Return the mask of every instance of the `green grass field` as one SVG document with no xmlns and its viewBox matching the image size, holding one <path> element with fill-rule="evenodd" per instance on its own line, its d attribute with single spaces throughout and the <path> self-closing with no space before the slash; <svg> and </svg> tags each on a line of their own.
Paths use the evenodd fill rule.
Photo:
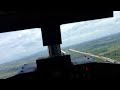
<svg viewBox="0 0 120 90">
<path fill-rule="evenodd" d="M 67 47 L 62 50 L 67 50 L 71 48 L 72 49 L 73 49 L 84 52 L 88 52 L 96 55 L 100 55 L 106 57 L 119 61 L 120 61 L 120 33 L 115 34 L 111 35 L 105 37 L 90 41 L 83 43 L 81 43 Z M 70 53 L 69 51 L 70 55 L 71 54 L 72 59 L 79 57 L 79 54 Z M 97 62 L 101 61 L 101 60 L 97 58 L 96 61 L 99 61 Z"/>
<path fill-rule="evenodd" d="M 24 62 L 18 61 L 15 63 L 11 64 L 11 62 L 9 63 L 5 63 L 4 65 L 0 65 L 0 79 L 4 79 L 15 75 L 18 74 L 19 71 L 24 64 L 32 64 L 36 62 L 34 61 L 30 62 L 32 61 L 28 62 Z"/>
<path fill-rule="evenodd" d="M 28 64 L 31 65 L 35 64 L 36 60 L 39 58 L 47 57 L 48 55 L 47 56 L 47 51 L 43 51 L 36 53 L 26 57 L 22 58 L 18 60 L 13 60 L 13 61 L 1 64 L 0 65 L 0 79 L 4 79 L 15 75 L 18 74 L 19 70 L 21 70 L 21 68 L 24 64 Z"/>
</svg>

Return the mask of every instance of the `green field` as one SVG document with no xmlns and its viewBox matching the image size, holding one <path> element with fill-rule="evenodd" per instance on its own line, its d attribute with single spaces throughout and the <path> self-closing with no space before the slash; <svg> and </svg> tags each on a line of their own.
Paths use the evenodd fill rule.
<svg viewBox="0 0 120 90">
<path fill-rule="evenodd" d="M 8 63 L 10 62 L 0 65 L 0 79 L 4 79 L 15 75 L 19 73 L 18 72 L 22 69 L 20 68 L 25 64 L 33 65 L 31 64 L 35 63 L 35 60 L 27 62 L 26 63 L 26 59 L 24 62 L 18 61 L 15 63 L 16 62 L 11 63 L 13 62 Z"/>
<path fill-rule="evenodd" d="M 82 55 L 81 54 L 68 51 L 68 49 L 71 49 L 69 48 L 84 52 L 89 52 L 93 54 L 98 55 L 104 56 L 115 60 L 120 61 L 120 33 L 117 34 L 115 34 L 101 38 L 91 41 L 83 43 L 81 43 L 74 45 L 68 47 L 62 48 L 66 53 L 71 55 L 71 59 L 73 60 L 81 57 Z M 19 60 L 13 61 L 6 63 L 0 65 L 0 79 L 2 79 L 10 77 L 14 75 L 18 74 L 18 70 L 25 64 L 33 64 L 37 58 L 38 59 L 39 57 L 43 57 L 47 56 L 46 53 L 48 52 L 38 52 L 40 53 L 36 53 L 27 57 L 23 58 Z M 98 58 L 94 58 L 95 61 L 98 62 L 104 62 L 104 61 Z"/>
<path fill-rule="evenodd" d="M 49 55 L 45 54 L 47 53 L 47 51 L 43 51 L 41 52 L 35 53 L 29 56 L 22 58 L 18 60 L 13 61 L 2 64 L 0 64 L 0 79 L 4 79 L 15 75 L 19 74 L 19 72 L 21 69 L 21 68 L 24 64 L 28 64 L 31 65 L 35 64 L 36 60 L 39 58 L 47 57 Z"/>
<path fill-rule="evenodd" d="M 96 55 L 100 55 L 106 57 L 119 61 L 120 61 L 120 33 L 116 33 L 118 34 L 114 34 L 104 37 L 94 40 L 82 43 L 76 44 L 62 49 L 68 52 L 67 53 L 71 55 L 72 59 L 79 57 L 80 54 L 78 54 L 72 53 L 68 51 L 67 50 L 71 48 L 72 49 L 73 49 L 84 52 L 88 52 Z M 101 60 L 97 58 L 97 61 L 101 61 Z"/>
</svg>

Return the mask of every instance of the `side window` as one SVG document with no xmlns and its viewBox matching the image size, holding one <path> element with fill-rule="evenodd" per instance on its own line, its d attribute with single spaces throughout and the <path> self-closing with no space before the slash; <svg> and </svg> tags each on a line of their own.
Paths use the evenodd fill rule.
<svg viewBox="0 0 120 90">
<path fill-rule="evenodd" d="M 61 46 L 62 50 L 66 52 L 66 53 L 71 55 L 72 62 L 82 63 L 95 62 L 119 63 L 120 61 L 120 12 L 114 12 L 114 17 L 108 18 L 99 19 L 86 21 L 72 23 L 66 24 L 61 25 L 62 44 Z"/>
<path fill-rule="evenodd" d="M 48 52 L 47 47 L 43 46 L 42 41 L 41 29 L 39 28 L 34 28 L 32 29 L 22 30 L 18 31 L 14 31 L 10 32 L 0 33 L 0 78 L 6 78 L 19 73 L 19 71 L 22 67 L 23 66 L 26 64 L 30 64 L 29 66 L 34 66 L 33 68 L 36 66 L 31 64 L 36 64 L 35 63 L 35 60 L 39 58 L 46 57 L 48 56 Z"/>
</svg>

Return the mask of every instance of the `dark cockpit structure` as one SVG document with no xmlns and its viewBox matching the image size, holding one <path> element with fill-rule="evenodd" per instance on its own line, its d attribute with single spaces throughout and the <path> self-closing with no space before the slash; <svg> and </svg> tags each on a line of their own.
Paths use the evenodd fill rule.
<svg viewBox="0 0 120 90">
<path fill-rule="evenodd" d="M 62 24 L 70 23 L 74 22 L 98 19 L 110 17 L 113 17 L 113 11 L 111 10 L 102 11 L 92 10 L 80 10 L 79 12 L 77 11 L 72 10 L 68 11 L 51 11 L 53 10 L 47 11 L 41 11 L 37 10 L 39 11 L 24 11 L 26 12 L 20 11 L 0 11 L 1 12 L 0 17 L 0 28 L 1 32 L 6 32 L 20 30 L 34 28 L 41 28 L 42 36 L 43 46 L 47 46 L 48 48 L 49 53 L 49 57 L 41 58 L 37 60 L 36 61 L 37 69 L 32 72 L 25 73 L 16 75 L 8 78 L 6 79 L 27 79 L 46 80 L 97 80 L 104 79 L 102 80 L 115 79 L 120 79 L 120 65 L 115 63 L 96 63 L 94 62 L 82 64 L 78 64 L 74 65 L 71 61 L 71 56 L 69 55 L 63 54 L 63 52 L 61 50 L 61 46 L 62 42 L 60 26 Z"/>
</svg>

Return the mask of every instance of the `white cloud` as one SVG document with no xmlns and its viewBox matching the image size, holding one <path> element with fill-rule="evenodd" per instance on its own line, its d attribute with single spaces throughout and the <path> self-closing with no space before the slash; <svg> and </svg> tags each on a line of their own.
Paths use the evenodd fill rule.
<svg viewBox="0 0 120 90">
<path fill-rule="evenodd" d="M 114 11 L 113 14 L 114 17 L 120 17 L 120 11 Z"/>
<path fill-rule="evenodd" d="M 61 30 L 61 32 L 65 32 L 69 31 L 72 27 L 76 25 L 76 23 L 71 23 L 67 24 L 63 24 L 60 26 Z"/>
<path fill-rule="evenodd" d="M 4 33 L 0 33 L 0 41 L 1 39 L 0 46 L 0 63 L 2 63 L 14 60 L 20 59 L 24 57 L 28 56 L 34 53 L 39 52 L 43 50 L 45 50 L 48 48 L 44 47 L 43 48 L 42 39 L 41 30 L 40 28 L 36 28 L 34 29 L 30 29 L 18 31 L 8 32 Z"/>
<path fill-rule="evenodd" d="M 70 25 L 68 24 L 64 26 L 64 27 L 66 26 L 66 28 L 62 28 L 61 27 L 62 31 L 66 30 L 64 31 L 66 32 L 62 32 L 62 40 L 63 38 L 62 42 L 63 40 L 62 46 L 68 46 L 72 44 L 81 43 L 85 41 L 86 41 L 102 37 L 108 35 L 115 33 L 116 33 L 120 32 L 120 17 L 110 17 L 112 18 L 108 18 L 93 20 L 81 22 L 75 23 L 73 24 L 75 25 L 71 28 L 67 28 L 68 27 L 72 26 L 71 25 L 70 23 Z M 116 16 L 119 16 L 120 12 L 116 14 L 118 15 Z"/>
</svg>

